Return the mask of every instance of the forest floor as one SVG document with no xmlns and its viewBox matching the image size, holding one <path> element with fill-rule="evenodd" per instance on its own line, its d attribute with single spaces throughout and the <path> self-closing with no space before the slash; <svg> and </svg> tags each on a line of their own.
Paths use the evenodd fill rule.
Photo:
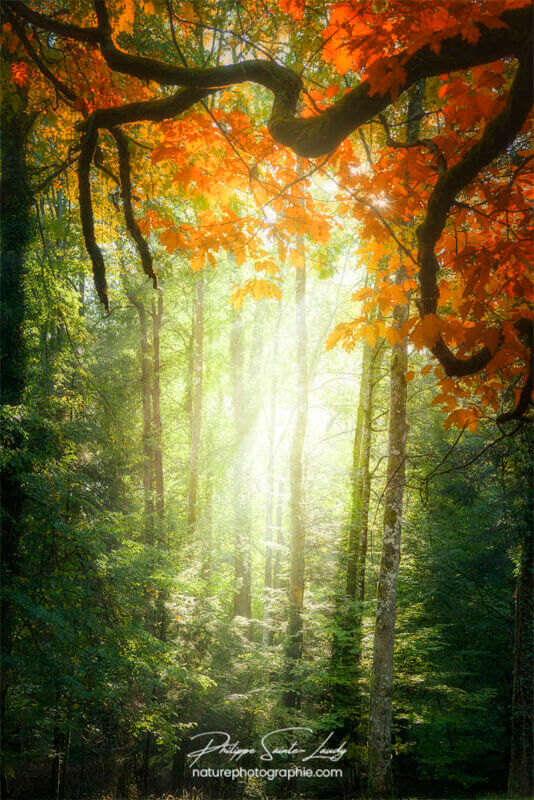
<svg viewBox="0 0 534 800">
<path fill-rule="evenodd" d="M 145 800 L 228 800 L 228 798 L 209 798 L 199 793 L 192 794 L 186 793 L 181 796 L 168 794 L 157 797 L 153 795 L 148 796 Z M 509 797 L 504 794 L 484 794 L 470 799 L 472 800 L 525 800 L 519 797 Z M 439 798 L 435 797 L 413 796 L 401 798 L 403 800 L 466 800 L 465 797 L 447 795 Z M 113 800 L 109 795 L 97 797 L 95 800 Z M 314 798 L 309 800 L 332 800 L 330 796 L 329 798 Z M 308 800 L 307 798 L 300 796 L 296 798 L 292 800 Z M 263 798 L 262 796 L 261 800 L 276 800 L 276 798 Z"/>
</svg>

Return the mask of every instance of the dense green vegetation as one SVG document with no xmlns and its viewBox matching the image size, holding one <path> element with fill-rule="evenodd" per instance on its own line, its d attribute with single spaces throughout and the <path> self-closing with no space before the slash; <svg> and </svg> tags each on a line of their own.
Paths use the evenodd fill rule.
<svg viewBox="0 0 534 800">
<path fill-rule="evenodd" d="M 295 680 L 303 697 L 298 712 L 282 708 L 288 572 L 288 455 L 294 400 L 291 271 L 281 305 L 262 300 L 235 313 L 227 300 L 232 267 L 224 263 L 205 277 L 202 414 L 196 530 L 188 536 L 187 502 L 191 415 L 191 343 L 196 279 L 177 258 L 165 266 L 161 364 L 165 514 L 158 542 L 147 542 L 142 480 L 144 455 L 138 315 L 117 281 L 108 318 L 93 297 L 71 208 L 61 191 L 40 198 L 34 212 L 34 236 L 26 256 L 24 336 L 27 380 L 20 403 L 4 406 L 4 469 L 17 475 L 22 499 L 17 570 L 6 574 L 3 585 L 13 613 L 14 647 L 8 658 L 8 708 L 4 723 L 7 782 L 17 796 L 71 797 L 86 792 L 149 790 L 174 790 L 193 785 L 180 754 L 192 732 L 204 730 L 230 730 L 242 742 L 253 742 L 272 729 L 297 724 L 328 732 L 343 723 L 343 703 L 334 704 L 334 685 L 359 680 L 366 704 L 385 480 L 387 355 L 383 361 L 374 400 L 369 546 L 360 673 L 355 676 L 353 664 L 332 668 L 336 610 L 344 592 L 351 449 L 360 365 L 358 354 L 325 353 L 321 345 L 330 322 L 352 287 L 339 273 L 321 279 L 313 264 L 309 272 L 310 386 L 309 431 L 305 449 L 307 546 L 303 660 Z M 428 409 L 433 387 L 411 384 L 409 401 L 408 475 L 395 662 L 394 729 L 395 774 L 400 793 L 456 796 L 506 786 L 512 674 L 513 598 L 522 542 L 530 530 L 530 454 L 526 429 L 497 441 L 490 425 L 463 437 L 444 461 L 459 432 L 443 430 L 441 412 Z M 233 618 L 234 556 L 233 484 L 236 456 L 244 463 L 243 487 L 252 564 L 252 619 Z M 274 464 L 275 585 L 269 620 L 264 617 L 265 508 L 269 467 L 269 393 L 274 375 L 277 383 Z M 243 381 L 250 383 L 252 417 L 245 448 L 235 441 L 232 423 L 231 335 L 238 324 L 242 333 Z M 312 783 L 309 793 L 339 792 L 329 784 Z M 240 791 L 252 797 L 260 789 L 251 784 Z"/>
</svg>

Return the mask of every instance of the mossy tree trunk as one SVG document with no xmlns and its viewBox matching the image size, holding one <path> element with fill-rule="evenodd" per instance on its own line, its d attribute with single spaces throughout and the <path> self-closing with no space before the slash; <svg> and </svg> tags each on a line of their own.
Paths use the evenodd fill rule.
<svg viewBox="0 0 534 800">
<path fill-rule="evenodd" d="M 5 450 L 0 477 L 0 501 L 2 533 L 0 562 L 2 595 L 0 627 L 1 660 L 0 689 L 0 713 L 2 721 L 2 753 L 1 794 L 7 796 L 8 784 L 6 769 L 10 766 L 11 735 L 16 732 L 9 717 L 10 658 L 12 650 L 14 626 L 13 607 L 9 600 L 9 590 L 20 569 L 20 541 L 23 530 L 24 491 L 17 451 L 22 447 L 23 439 L 18 423 L 8 420 L 12 415 L 12 409 L 23 402 L 26 380 L 26 357 L 23 329 L 25 318 L 25 255 L 32 236 L 31 194 L 26 161 L 26 141 L 33 120 L 27 112 L 27 96 L 24 90 L 10 85 L 4 95 L 2 113 L 0 117 L 0 149 L 2 168 L 0 183 L 0 369 L 1 373 L 0 398 L 2 409 L 2 436 Z M 2 71 L 9 71 L 2 58 Z"/>
</svg>

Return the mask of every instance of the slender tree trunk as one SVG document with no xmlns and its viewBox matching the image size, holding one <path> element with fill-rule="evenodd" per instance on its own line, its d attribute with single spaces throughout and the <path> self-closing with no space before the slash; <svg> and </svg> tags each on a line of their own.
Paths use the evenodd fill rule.
<svg viewBox="0 0 534 800">
<path fill-rule="evenodd" d="M 370 460 L 372 437 L 372 423 L 374 411 L 374 394 L 385 349 L 384 342 L 379 341 L 372 349 L 370 356 L 369 378 L 365 386 L 363 409 L 363 425 L 361 445 L 360 471 L 361 479 L 360 526 L 358 538 L 358 549 L 355 567 L 354 595 L 349 595 L 359 603 L 360 613 L 358 623 L 358 631 L 361 635 L 362 606 L 365 596 L 365 583 L 368 537 L 371 479 L 370 468 Z M 357 652 L 359 658 L 360 650 L 358 645 Z"/>
<path fill-rule="evenodd" d="M 64 753 L 63 764 L 61 773 L 60 792 L 60 796 L 62 800 L 66 800 L 68 796 L 67 792 L 68 788 L 68 775 L 70 751 L 71 735 L 70 726 L 64 738 Z"/>
<path fill-rule="evenodd" d="M 358 680 L 362 674 L 362 654 L 364 602 L 365 598 L 365 582 L 367 558 L 371 479 L 369 468 L 372 438 L 372 424 L 374 413 L 374 394 L 379 375 L 383 355 L 385 351 L 384 342 L 379 341 L 372 349 L 370 356 L 370 365 L 363 398 L 363 423 L 360 465 L 361 482 L 360 525 L 358 537 L 358 550 L 355 568 L 354 595 L 349 598 L 349 602 L 355 603 L 355 614 L 352 631 L 354 659 L 352 669 L 355 677 L 350 729 L 350 733 L 354 738 L 358 753 L 365 752 L 366 728 L 366 715 L 364 714 L 362 689 Z M 365 768 L 364 759 L 360 757 L 353 783 L 361 789 L 362 777 Z"/>
<path fill-rule="evenodd" d="M 270 394 L 268 462 L 267 480 L 266 515 L 266 530 L 264 588 L 264 623 L 262 641 L 264 646 L 269 645 L 271 641 L 270 618 L 271 591 L 273 587 L 274 498 L 275 466 L 275 445 L 277 406 L 278 382 L 278 363 L 279 335 L 282 307 L 280 303 L 278 311 L 273 342 L 273 349 L 271 365 L 271 379 Z"/>
<path fill-rule="evenodd" d="M 58 728 L 55 727 L 53 734 L 53 752 L 50 779 L 50 796 L 52 800 L 59 800 L 61 779 L 62 755 L 62 737 Z"/>
<path fill-rule="evenodd" d="M 235 532 L 234 571 L 235 578 L 234 615 L 248 619 L 252 617 L 251 600 L 251 545 L 252 523 L 250 508 L 251 504 L 251 494 L 248 484 L 250 476 L 250 455 L 248 451 L 251 430 L 259 411 L 261 395 L 257 390 L 257 378 L 260 366 L 263 341 L 262 314 L 263 305 L 259 302 L 255 304 L 252 337 L 247 367 L 245 371 L 245 341 L 242 315 L 234 311 L 231 332 L 231 360 L 234 425 L 234 474 L 233 501 Z"/>
<path fill-rule="evenodd" d="M 31 122 L 25 110 L 27 97 L 14 90 L 5 100 L 0 122 L 2 171 L 0 179 L 0 197 L 1 203 L 0 230 L 2 247 L 0 254 L 0 301 L 1 305 L 0 326 L 0 364 L 2 379 L 0 383 L 0 397 L 2 405 L 18 405 L 22 400 L 26 378 L 26 365 L 23 326 L 25 315 L 24 283 L 25 277 L 24 259 L 31 235 L 31 197 L 26 164 L 26 141 Z M 9 107 L 11 101 L 23 104 L 20 112 Z"/>
<path fill-rule="evenodd" d="M 194 324 L 193 347 L 192 377 L 191 418 L 191 439 L 187 502 L 187 539 L 190 543 L 194 538 L 196 532 L 199 472 L 199 462 L 201 423 L 202 389 L 203 373 L 203 313 L 204 291 L 204 276 L 201 272 L 197 277 L 194 310 Z"/>
<path fill-rule="evenodd" d="M 280 589 L 280 571 L 282 552 L 285 542 L 283 528 L 283 509 L 284 487 L 284 480 L 280 478 L 278 488 L 276 510 L 276 550 L 273 563 L 273 570 L 272 581 L 273 589 Z"/>
<path fill-rule="evenodd" d="M 397 578 L 400 559 L 400 548 L 403 498 L 405 482 L 405 458 L 407 428 L 406 415 L 406 388 L 405 375 L 407 368 L 407 346 L 404 342 L 393 346 L 391 359 L 387 478 L 387 486 L 385 494 L 383 545 L 377 596 L 377 609 L 373 653 L 369 726 L 369 789 L 372 797 L 387 798 L 392 795 L 391 744 L 393 665 L 394 632 L 395 626 Z"/>
<path fill-rule="evenodd" d="M 179 749 L 174 752 L 172 763 L 172 781 L 173 797 L 182 798 L 184 794 L 185 785 L 186 755 L 185 746 L 182 744 Z"/>
<path fill-rule="evenodd" d="M 153 380 L 153 364 L 150 345 L 147 313 L 143 299 L 135 294 L 134 290 L 124 287 L 130 303 L 136 308 L 139 321 L 141 381 L 142 415 L 143 481 L 144 513 L 144 540 L 146 544 L 154 545 L 154 444 L 152 406 Z"/>
<path fill-rule="evenodd" d="M 152 379 L 151 374 L 152 370 L 147 315 L 143 301 L 136 300 L 135 304 L 138 311 L 140 330 L 141 379 L 143 421 L 143 431 L 142 435 L 143 449 L 143 481 L 145 525 L 145 542 L 150 545 L 154 544 L 154 457 L 151 398 L 152 392 Z"/>
<path fill-rule="evenodd" d="M 147 798 L 149 788 L 150 766 L 150 761 L 152 746 L 152 734 L 149 730 L 146 735 L 143 755 L 142 778 L 142 785 L 143 797 Z"/>
<path fill-rule="evenodd" d="M 236 588 L 234 598 L 234 615 L 250 619 L 251 615 L 251 568 L 250 545 L 250 520 L 248 512 L 249 499 L 246 495 L 245 488 L 246 467 L 245 462 L 245 450 L 248 422 L 247 418 L 248 414 L 244 376 L 244 347 L 243 324 L 241 315 L 234 311 L 231 332 L 231 352 L 233 399 L 235 443 L 234 458 L 234 475 L 233 498 L 235 533 L 235 548 L 234 559 Z"/>
<path fill-rule="evenodd" d="M 351 512 L 349 527 L 345 598 L 339 598 L 332 652 L 333 694 L 334 703 L 340 711 L 345 710 L 342 734 L 348 742 L 348 764 L 344 774 L 348 794 L 354 794 L 360 787 L 364 764 L 361 755 L 365 747 L 366 730 L 363 723 L 361 687 L 359 681 L 361 674 L 363 607 L 364 598 L 370 492 L 370 477 L 369 466 L 371 447 L 374 391 L 384 346 L 382 341 L 372 347 L 366 342 L 364 346 L 358 406 L 353 449 Z"/>
<path fill-rule="evenodd" d="M 213 532 L 213 476 L 210 470 L 206 478 L 205 501 L 205 530 L 203 551 L 202 576 L 206 584 L 209 585 L 211 578 L 211 556 Z"/>
<path fill-rule="evenodd" d="M 155 491 L 155 508 L 156 516 L 160 524 L 164 517 L 164 481 L 162 447 L 161 393 L 160 388 L 160 335 L 163 312 L 163 291 L 159 288 L 152 300 L 152 345 L 153 355 L 152 378 L 152 422 L 154 442 L 154 469 Z M 159 530 L 160 545 L 163 531 Z"/>
<path fill-rule="evenodd" d="M 348 552 L 346 578 L 346 595 L 351 600 L 355 600 L 357 595 L 358 567 L 359 563 L 360 541 L 364 511 L 363 506 L 363 472 L 364 468 L 362 443 L 364 434 L 364 420 L 369 426 L 368 442 L 370 438 L 370 395 L 372 391 L 372 382 L 371 375 L 373 355 L 373 350 L 365 340 L 362 361 L 362 368 L 356 424 L 353 444 L 351 502 L 351 510 L 348 539 Z M 369 412 L 366 418 L 366 402 L 369 408 Z"/>
<path fill-rule="evenodd" d="M 61 693 L 56 689 L 55 695 L 54 724 L 52 738 L 52 752 L 53 752 L 51 764 L 49 792 L 51 800 L 59 800 L 62 780 L 62 771 L 64 755 L 65 736 L 61 731 L 58 721 L 60 714 Z"/>
<path fill-rule="evenodd" d="M 392 772 L 392 712 L 393 666 L 397 584 L 400 557 L 405 471 L 407 424 L 406 412 L 407 398 L 406 374 L 408 362 L 407 344 L 405 339 L 393 346 L 391 355 L 388 451 L 383 529 L 383 542 L 377 596 L 377 606 L 371 679 L 369 726 L 368 769 L 369 793 L 371 797 L 383 800 L 392 796 L 393 789 Z M 418 137 L 424 92 L 424 81 L 420 81 L 411 89 L 408 106 L 406 136 L 408 144 Z M 409 302 L 395 309 L 395 316 L 399 326 L 409 317 Z M 402 266 L 397 273 L 397 283 L 402 285 L 407 275 Z"/>
<path fill-rule="evenodd" d="M 163 435 L 161 413 L 161 401 L 160 378 L 161 367 L 160 358 L 160 337 L 163 314 L 163 292 L 160 287 L 153 295 L 151 306 L 152 330 L 152 421 L 154 472 L 156 544 L 161 552 L 168 549 L 165 534 L 164 522 L 165 512 L 163 456 Z M 167 597 L 165 591 L 161 590 L 158 594 L 156 603 L 157 609 L 157 636 L 162 641 L 166 641 L 167 631 L 167 612 L 166 603 Z"/>
<path fill-rule="evenodd" d="M 27 100 L 26 92 L 11 86 L 4 96 L 2 113 L 0 117 L 0 149 L 2 168 L 0 183 L 0 233 L 1 237 L 0 258 L 0 400 L 2 406 L 16 406 L 22 403 L 26 380 L 26 359 L 23 327 L 25 316 L 25 300 L 24 295 L 25 265 L 24 261 L 32 230 L 30 209 L 32 200 L 26 168 L 26 143 L 31 120 L 26 112 Z M 10 430 L 2 423 L 5 447 L 0 478 L 0 503 L 2 532 L 0 561 L 2 596 L 0 623 L 1 668 L 0 673 L 0 711 L 3 747 L 8 748 L 12 730 L 11 721 L 8 716 L 8 694 L 9 674 L 6 664 L 12 652 L 14 622 L 12 605 L 9 599 L 9 588 L 19 572 L 19 546 L 22 533 L 22 514 L 24 502 L 24 492 L 15 455 L 23 443 L 22 432 L 11 426 Z M 4 770 L 10 766 L 4 757 L 1 774 L 1 794 L 7 795 L 7 778 Z M 7 69 L 2 58 L 2 69 Z"/>
<path fill-rule="evenodd" d="M 156 348 L 150 348 L 147 311 L 142 298 L 136 297 L 135 293 L 127 290 L 128 298 L 138 312 L 140 335 L 141 383 L 143 422 L 143 482 L 145 527 L 144 532 L 145 544 L 155 545 L 155 452 L 158 442 L 161 448 L 161 420 L 159 406 L 159 323 L 154 316 L 154 306 L 152 310 L 153 333 L 157 334 Z M 158 636 L 158 618 L 159 616 L 159 638 L 163 638 L 165 623 L 158 607 L 160 603 L 158 598 L 155 613 L 151 608 L 147 615 L 147 629 Z M 151 731 L 146 734 L 142 776 L 143 788 L 148 784 L 149 760 L 151 737 Z M 160 426 L 158 440 L 154 425 L 158 418 Z M 160 514 L 164 514 L 162 505 Z M 153 407 L 157 402 L 157 410 Z M 162 522 L 159 517 L 158 526 Z"/>
<path fill-rule="evenodd" d="M 307 421 L 308 397 L 307 340 L 305 299 L 306 295 L 306 266 L 296 269 L 295 281 L 297 362 L 297 409 L 295 426 L 290 455 L 291 529 L 291 540 L 290 544 L 291 560 L 289 586 L 289 609 L 286 651 L 287 668 L 286 677 L 288 686 L 284 695 L 284 705 L 288 707 L 300 707 L 300 693 L 295 686 L 297 665 L 301 661 L 303 652 L 303 635 L 302 614 L 304 591 L 305 567 L 305 526 L 303 512 L 303 452 Z"/>
<path fill-rule="evenodd" d="M 81 732 L 81 740 L 80 747 L 81 751 L 80 756 L 80 762 L 78 778 L 78 788 L 82 795 L 85 789 L 86 777 L 86 747 L 84 735 L 86 730 L 82 727 Z"/>
<path fill-rule="evenodd" d="M 532 528 L 527 531 L 522 544 L 521 562 L 515 595 L 514 659 L 511 723 L 511 754 L 508 787 L 508 796 L 512 798 L 521 797 L 530 798 L 534 796 L 534 653 L 533 645 L 534 639 L 534 535 Z"/>
</svg>

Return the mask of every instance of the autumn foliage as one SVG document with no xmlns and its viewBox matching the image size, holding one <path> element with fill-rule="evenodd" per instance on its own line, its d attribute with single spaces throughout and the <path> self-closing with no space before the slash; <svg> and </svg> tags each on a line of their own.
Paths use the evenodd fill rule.
<svg viewBox="0 0 534 800">
<path fill-rule="evenodd" d="M 51 1 L 4 2 L 3 43 L 15 85 L 26 87 L 55 156 L 44 180 L 53 180 L 58 167 L 74 164 L 94 128 L 95 112 L 129 107 L 131 121 L 112 116 L 100 127 L 90 156 L 92 193 L 102 203 L 96 216 L 95 248 L 106 217 L 130 203 L 138 230 L 153 250 L 188 253 L 193 271 L 216 266 L 219 252 L 232 252 L 238 265 L 253 264 L 253 272 L 233 288 L 231 298 L 237 310 L 247 298 L 281 298 L 283 265 L 303 266 L 302 237 L 318 248 L 327 246 L 333 231 L 357 230 L 359 258 L 368 271 L 367 285 L 355 291 L 352 317 L 339 322 L 325 344 L 351 349 L 363 338 L 373 345 L 380 336 L 395 344 L 405 337 L 415 349 L 431 348 L 438 357 L 433 368 L 439 390 L 434 402 L 449 414 L 445 424 L 476 429 L 479 417 L 524 416 L 531 401 L 532 297 L 532 181 L 531 120 L 522 108 L 531 105 L 531 84 L 514 89 L 521 59 L 529 65 L 528 3 L 523 0 L 430 3 L 354 1 L 325 4 L 288 0 L 266 6 L 256 1 L 225 7 L 187 2 L 166 5 L 134 0 L 71 4 L 68 11 Z M 274 137 L 280 126 L 274 110 L 268 130 L 271 78 L 225 76 L 224 69 L 253 60 L 286 65 L 301 81 L 299 118 L 334 129 L 333 109 L 356 108 L 355 87 L 363 87 L 361 104 L 383 98 L 383 108 L 352 128 L 337 147 L 309 160 Z M 437 297 L 424 297 L 422 232 L 430 227 L 430 214 L 449 175 L 466 164 L 466 180 L 445 210 L 445 222 L 429 257 L 437 274 Z M 467 169 L 472 152 L 484 139 L 489 122 L 505 115 L 514 90 L 523 106 L 493 154 L 480 159 L 481 168 Z M 417 142 L 406 144 L 407 96 L 417 58 L 431 66 L 418 79 L 425 86 Z M 126 134 L 131 157 L 132 198 L 126 198 L 112 132 L 117 125 Z M 179 115 L 153 109 L 175 89 L 198 93 Z M 185 76 L 164 82 L 147 62 L 178 65 Z M 94 268 L 101 299 L 106 299 L 104 261 Z M 474 364 L 471 370 L 453 369 L 444 354 Z M 398 325 L 396 308 L 409 304 L 408 321 Z M 196 73 L 213 68 L 213 85 L 195 78 Z M 130 66 L 118 60 L 112 49 L 134 55 Z M 112 35 L 104 37 L 106 14 Z M 171 201 L 180 197 L 179 215 Z"/>
</svg>

